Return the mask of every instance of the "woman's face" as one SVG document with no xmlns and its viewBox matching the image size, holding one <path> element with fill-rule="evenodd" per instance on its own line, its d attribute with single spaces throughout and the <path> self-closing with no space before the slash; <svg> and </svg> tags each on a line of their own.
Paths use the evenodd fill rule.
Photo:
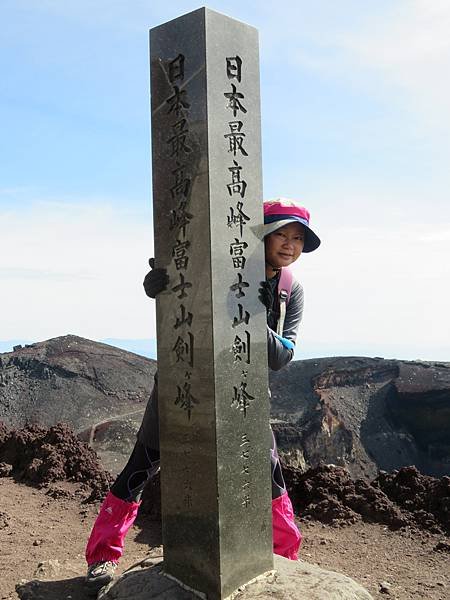
<svg viewBox="0 0 450 600">
<path fill-rule="evenodd" d="M 265 237 L 265 255 L 266 261 L 274 268 L 287 267 L 298 259 L 302 252 L 304 246 L 305 236 L 305 230 L 302 224 L 294 222 L 286 225 Z"/>
</svg>

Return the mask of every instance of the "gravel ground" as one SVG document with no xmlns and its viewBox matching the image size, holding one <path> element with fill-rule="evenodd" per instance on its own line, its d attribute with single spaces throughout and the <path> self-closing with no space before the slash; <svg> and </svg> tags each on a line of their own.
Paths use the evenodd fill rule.
<svg viewBox="0 0 450 600">
<path fill-rule="evenodd" d="M 81 600 L 87 598 L 83 588 L 83 578 L 85 567 L 83 555 L 86 540 L 99 504 L 83 504 L 85 493 L 79 485 L 63 482 L 39 489 L 16 483 L 8 476 L 0 479 L 0 540 L 2 572 L 0 580 L 0 600 L 33 599 L 32 588 L 28 585 L 17 595 L 16 585 L 32 579 L 46 579 L 45 600 Z M 367 588 L 374 598 L 450 600 L 450 541 L 441 535 L 406 528 L 398 531 L 391 531 L 382 525 L 364 523 L 335 527 L 315 522 L 300 523 L 305 539 L 301 554 L 304 560 L 350 576 Z M 128 535 L 126 551 L 119 572 L 148 556 L 161 555 L 160 525 L 143 516 Z"/>
</svg>

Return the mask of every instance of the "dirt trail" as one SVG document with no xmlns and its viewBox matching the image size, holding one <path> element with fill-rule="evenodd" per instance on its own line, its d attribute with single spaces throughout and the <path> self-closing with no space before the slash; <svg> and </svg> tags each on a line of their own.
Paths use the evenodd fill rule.
<svg viewBox="0 0 450 600">
<path fill-rule="evenodd" d="M 134 415 L 142 415 L 142 409 L 132 411 L 124 414 L 120 414 L 116 416 L 106 419 L 104 419 L 92 425 L 89 432 L 88 439 L 88 443 L 92 446 L 94 441 L 96 430 L 103 425 L 107 424 L 113 421 L 121 420 Z"/>
</svg>

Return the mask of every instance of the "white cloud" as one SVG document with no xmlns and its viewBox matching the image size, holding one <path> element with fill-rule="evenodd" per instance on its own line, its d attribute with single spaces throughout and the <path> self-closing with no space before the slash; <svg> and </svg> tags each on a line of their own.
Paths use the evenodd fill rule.
<svg viewBox="0 0 450 600">
<path fill-rule="evenodd" d="M 0 226 L 2 233 L 2 251 L 0 255 L 0 278 L 2 290 L 2 320 L 0 324 L 0 339 L 16 338 L 41 339 L 72 333 L 92 338 L 113 337 L 151 337 L 155 334 L 150 303 L 143 292 L 141 283 L 148 266 L 147 259 L 152 253 L 153 240 L 150 213 L 144 215 L 117 209 L 108 204 L 90 201 L 70 205 L 56 202 L 36 202 L 21 210 L 0 212 Z"/>
<path fill-rule="evenodd" d="M 420 241 L 427 243 L 427 242 L 446 243 L 450 242 L 450 229 L 441 228 L 435 231 L 422 232 L 419 237 Z"/>
<path fill-rule="evenodd" d="M 85 279 L 92 280 L 96 278 L 92 275 L 81 271 L 63 272 L 54 271 L 54 270 L 34 268 L 34 269 L 19 267 L 0 267 L 0 280 L 10 280 L 14 281 L 21 280 L 39 280 L 70 281 L 74 279 L 80 280 Z"/>
<path fill-rule="evenodd" d="M 391 3 L 389 10 L 376 19 L 373 14 L 363 31 L 341 40 L 343 46 L 357 52 L 362 62 L 395 74 L 398 79 L 417 81 L 418 76 L 425 76 L 430 67 L 439 67 L 449 62 L 450 40 L 448 33 L 450 25 L 450 4 L 445 0 L 410 0 L 406 2 Z M 416 68 L 420 69 L 419 75 Z"/>
<path fill-rule="evenodd" d="M 440 226 L 400 225 L 375 230 L 369 227 L 326 227 L 321 233 L 325 243 L 316 253 L 302 257 L 296 269 L 297 276 L 305 287 L 305 316 L 303 330 L 303 345 L 307 349 L 309 344 L 315 347 L 321 343 L 328 347 L 333 344 L 336 354 L 346 353 L 338 350 L 340 345 L 344 348 L 352 347 L 383 348 L 385 356 L 393 346 L 406 348 L 403 357 L 437 359 L 432 350 L 448 347 L 449 320 L 447 307 L 450 294 L 450 240 L 447 236 L 449 223 Z"/>
<path fill-rule="evenodd" d="M 388 9 L 369 16 L 356 30 L 342 31 L 334 35 L 333 43 L 339 52 L 332 58 L 328 53 L 326 61 L 309 59 L 312 65 L 330 66 L 337 69 L 340 74 L 352 79 L 361 78 L 358 84 L 365 82 L 375 93 L 383 95 L 393 103 L 410 111 L 421 120 L 422 126 L 450 130 L 450 115 L 448 108 L 450 101 L 450 82 L 448 75 L 450 68 L 450 4 L 445 0 L 411 0 L 406 2 L 391 3 Z"/>
<path fill-rule="evenodd" d="M 328 128 L 339 128 L 333 104 L 346 102 L 350 111 L 355 110 L 354 122 L 356 127 L 360 127 L 359 110 L 373 104 L 373 132 L 370 121 L 364 125 L 368 128 L 366 135 L 390 138 L 385 126 L 404 137 L 405 133 L 419 145 L 430 138 L 436 144 L 449 150 L 448 135 L 450 128 L 450 77 L 450 3 L 446 0 L 398 0 L 392 2 L 363 3 L 347 0 L 337 3 L 322 2 L 282 2 L 274 23 L 273 11 L 270 5 L 257 12 L 262 35 L 262 71 L 269 83 L 278 77 L 273 69 L 278 69 L 283 75 L 276 88 L 278 98 L 283 89 L 283 81 L 290 75 L 293 92 L 301 101 L 303 90 L 296 83 L 314 89 L 317 83 L 326 95 L 328 105 L 322 99 L 321 112 L 314 120 L 320 130 L 319 120 L 329 119 Z M 284 109 L 282 117 L 292 119 L 296 117 L 296 102 L 291 114 Z M 355 134 L 365 137 L 365 132 L 357 130 L 349 133 L 351 143 L 355 143 Z M 289 107 L 288 97 L 284 103 Z"/>
<path fill-rule="evenodd" d="M 23 339 L 37 340 L 72 333 L 94 339 L 111 338 L 154 338 L 154 303 L 144 296 L 141 283 L 147 268 L 147 257 L 151 255 L 152 240 L 150 216 L 119 210 L 105 203 L 70 205 L 39 202 L 23 210 L 0 213 L 0 227 L 4 233 L 0 256 L 1 308 L 0 339 Z M 371 354 L 409 358 L 445 359 L 445 348 L 448 344 L 448 298 L 450 294 L 450 223 L 432 224 L 393 223 L 379 228 L 329 221 L 324 215 L 316 215 L 314 223 L 324 243 L 318 252 L 301 257 L 295 272 L 305 288 L 306 304 L 299 349 L 307 354 L 314 347 L 314 354 Z"/>
<path fill-rule="evenodd" d="M 214 8 L 250 22 L 261 30 L 262 66 L 266 87 L 262 89 L 263 100 L 273 95 L 272 109 L 265 114 L 267 132 L 265 180 L 269 195 L 301 196 L 312 212 L 314 225 L 323 239 L 321 251 L 301 258 L 298 271 L 307 295 L 303 335 L 304 345 L 333 344 L 337 350 L 346 344 L 388 347 L 400 341 L 414 349 L 448 347 L 448 319 L 450 232 L 448 157 L 449 153 L 450 105 L 450 4 L 445 0 L 404 0 L 365 3 L 349 0 L 337 3 L 321 0 L 314 2 L 281 1 L 274 16 L 273 5 L 214 2 Z M 141 283 L 152 249 L 150 216 L 117 209 L 106 199 L 86 198 L 68 203 L 42 201 L 27 205 L 30 189 L 8 189 L 0 190 L 0 202 L 15 208 L 0 213 L 1 248 L 0 257 L 0 338 L 42 339 L 70 332 L 93 338 L 148 338 L 154 336 L 154 304 L 143 295 Z M 109 27 L 118 34 L 142 40 L 142 53 L 147 53 L 145 29 L 196 7 L 187 1 L 170 4 L 136 2 L 131 9 L 123 3 L 97 3 L 86 13 L 87 3 L 44 1 L 36 12 L 48 11 L 64 18 L 74 26 L 73 37 L 89 49 Z M 33 20 L 33 10 L 28 25 L 35 32 L 36 57 L 49 62 L 49 53 L 41 55 L 43 33 Z M 305 93 L 305 85 L 313 93 L 300 112 L 298 106 Z M 79 57 L 79 46 L 68 44 L 74 58 Z M 283 144 L 291 138 L 296 141 L 292 151 Z M 309 149 L 307 135 L 318 144 Z M 379 100 L 365 110 L 374 95 Z M 91 104 L 100 106 L 94 94 Z M 25 179 L 33 176 L 21 169 Z M 26 21 L 18 18 L 17 28 Z"/>
</svg>

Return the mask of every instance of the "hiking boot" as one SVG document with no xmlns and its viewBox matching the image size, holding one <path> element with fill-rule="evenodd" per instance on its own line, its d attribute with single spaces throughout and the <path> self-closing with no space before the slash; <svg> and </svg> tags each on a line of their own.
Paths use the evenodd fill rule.
<svg viewBox="0 0 450 600">
<path fill-rule="evenodd" d="M 100 561 L 88 566 L 88 567 L 85 583 L 89 590 L 94 592 L 99 590 L 113 580 L 115 570 L 117 566 L 117 563 L 110 561 Z"/>
</svg>

